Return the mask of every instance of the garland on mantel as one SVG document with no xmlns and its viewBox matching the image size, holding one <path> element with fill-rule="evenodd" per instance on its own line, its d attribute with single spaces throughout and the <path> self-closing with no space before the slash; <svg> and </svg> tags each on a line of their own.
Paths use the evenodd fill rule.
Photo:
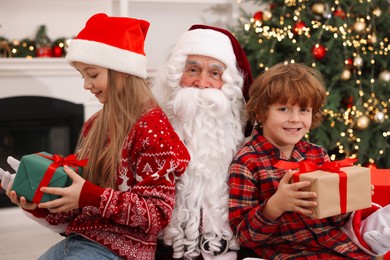
<svg viewBox="0 0 390 260">
<path fill-rule="evenodd" d="M 46 57 L 64 57 L 66 53 L 66 50 L 69 45 L 69 43 L 72 38 L 61 37 L 51 41 L 46 32 L 46 25 L 41 25 L 38 30 L 34 39 L 26 38 L 19 40 L 13 40 L 11 41 L 4 37 L 0 36 L 0 57 L 5 58 L 23 58 Z"/>
</svg>

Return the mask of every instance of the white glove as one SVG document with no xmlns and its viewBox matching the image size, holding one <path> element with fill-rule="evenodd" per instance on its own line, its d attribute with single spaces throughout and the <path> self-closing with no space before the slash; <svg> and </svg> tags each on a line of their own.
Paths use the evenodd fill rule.
<svg viewBox="0 0 390 260">
<path fill-rule="evenodd" d="M 385 255 L 390 249 L 390 228 L 386 228 L 381 232 L 380 232 L 373 230 L 369 232 L 364 233 L 363 237 L 366 242 L 372 249 L 374 251 L 379 255 Z"/>
<path fill-rule="evenodd" d="M 1 187 L 5 190 L 7 190 L 10 184 L 12 185 L 14 178 L 16 174 L 12 174 L 7 171 L 4 171 L 1 167 L 0 169 L 0 173 Z"/>
<path fill-rule="evenodd" d="M 13 171 L 14 169 L 16 173 L 20 164 L 20 161 L 11 156 L 8 156 L 7 161 L 7 162 L 13 169 Z"/>
<path fill-rule="evenodd" d="M 383 255 L 390 251 L 390 204 L 385 207 L 379 209 L 362 221 L 361 229 L 361 233 L 366 243 L 370 246 L 373 251 L 379 255 Z"/>
<path fill-rule="evenodd" d="M 11 174 L 10 172 L 6 171 L 4 171 L 1 167 L 0 170 L 0 174 L 1 186 L 6 190 L 12 186 L 13 182 L 14 179 L 16 174 Z M 10 156 L 7 158 L 7 162 L 15 171 L 16 172 L 19 166 L 20 162 L 20 161 Z"/>
<path fill-rule="evenodd" d="M 203 255 L 204 260 L 236 260 L 237 258 L 237 252 L 235 251 L 230 251 L 225 254 L 217 255 L 218 256 L 213 256 L 204 252 L 202 252 L 202 257 Z"/>
</svg>

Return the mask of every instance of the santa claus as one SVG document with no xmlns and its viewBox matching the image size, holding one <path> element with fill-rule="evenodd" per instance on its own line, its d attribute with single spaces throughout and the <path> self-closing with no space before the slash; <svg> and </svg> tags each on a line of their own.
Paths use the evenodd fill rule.
<svg viewBox="0 0 390 260">
<path fill-rule="evenodd" d="M 229 226 L 228 215 L 228 168 L 233 157 L 244 141 L 244 129 L 246 124 L 245 109 L 245 99 L 250 85 L 253 79 L 247 59 L 237 40 L 229 31 L 219 28 L 202 25 L 194 25 L 180 37 L 171 55 L 152 88 L 155 95 L 178 134 L 184 142 L 191 155 L 191 160 L 186 172 L 177 182 L 176 189 L 176 202 L 171 221 L 160 236 L 165 244 L 172 247 L 172 257 L 190 259 L 236 259 L 236 251 L 240 248 Z"/>
</svg>

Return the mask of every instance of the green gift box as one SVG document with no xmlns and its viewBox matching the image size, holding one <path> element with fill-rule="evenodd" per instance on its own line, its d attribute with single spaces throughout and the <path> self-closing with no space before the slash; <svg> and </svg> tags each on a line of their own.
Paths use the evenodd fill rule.
<svg viewBox="0 0 390 260">
<path fill-rule="evenodd" d="M 43 193 L 39 190 L 42 187 L 68 187 L 72 182 L 62 167 L 66 164 L 79 174 L 81 174 L 83 168 L 86 164 L 87 160 L 77 160 L 73 154 L 66 157 L 54 154 L 54 155 L 44 152 L 43 152 L 22 156 L 12 187 L 12 191 L 14 189 L 19 197 L 24 196 L 29 201 L 36 203 L 51 201 L 58 198 L 60 196 Z"/>
</svg>

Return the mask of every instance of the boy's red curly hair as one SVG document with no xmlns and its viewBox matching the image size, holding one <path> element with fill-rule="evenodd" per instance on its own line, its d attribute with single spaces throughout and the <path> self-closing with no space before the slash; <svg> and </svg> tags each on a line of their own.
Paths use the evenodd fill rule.
<svg viewBox="0 0 390 260">
<path fill-rule="evenodd" d="M 246 106 L 246 110 L 249 118 L 253 123 L 258 120 L 263 121 L 267 119 L 269 106 L 273 104 L 298 104 L 302 107 L 312 107 L 313 115 L 311 129 L 316 127 L 322 122 L 322 113 L 321 108 L 326 100 L 326 92 L 322 76 L 318 71 L 303 64 L 295 63 L 279 63 L 261 74 L 255 79 L 249 91 L 249 99 Z"/>
</svg>

